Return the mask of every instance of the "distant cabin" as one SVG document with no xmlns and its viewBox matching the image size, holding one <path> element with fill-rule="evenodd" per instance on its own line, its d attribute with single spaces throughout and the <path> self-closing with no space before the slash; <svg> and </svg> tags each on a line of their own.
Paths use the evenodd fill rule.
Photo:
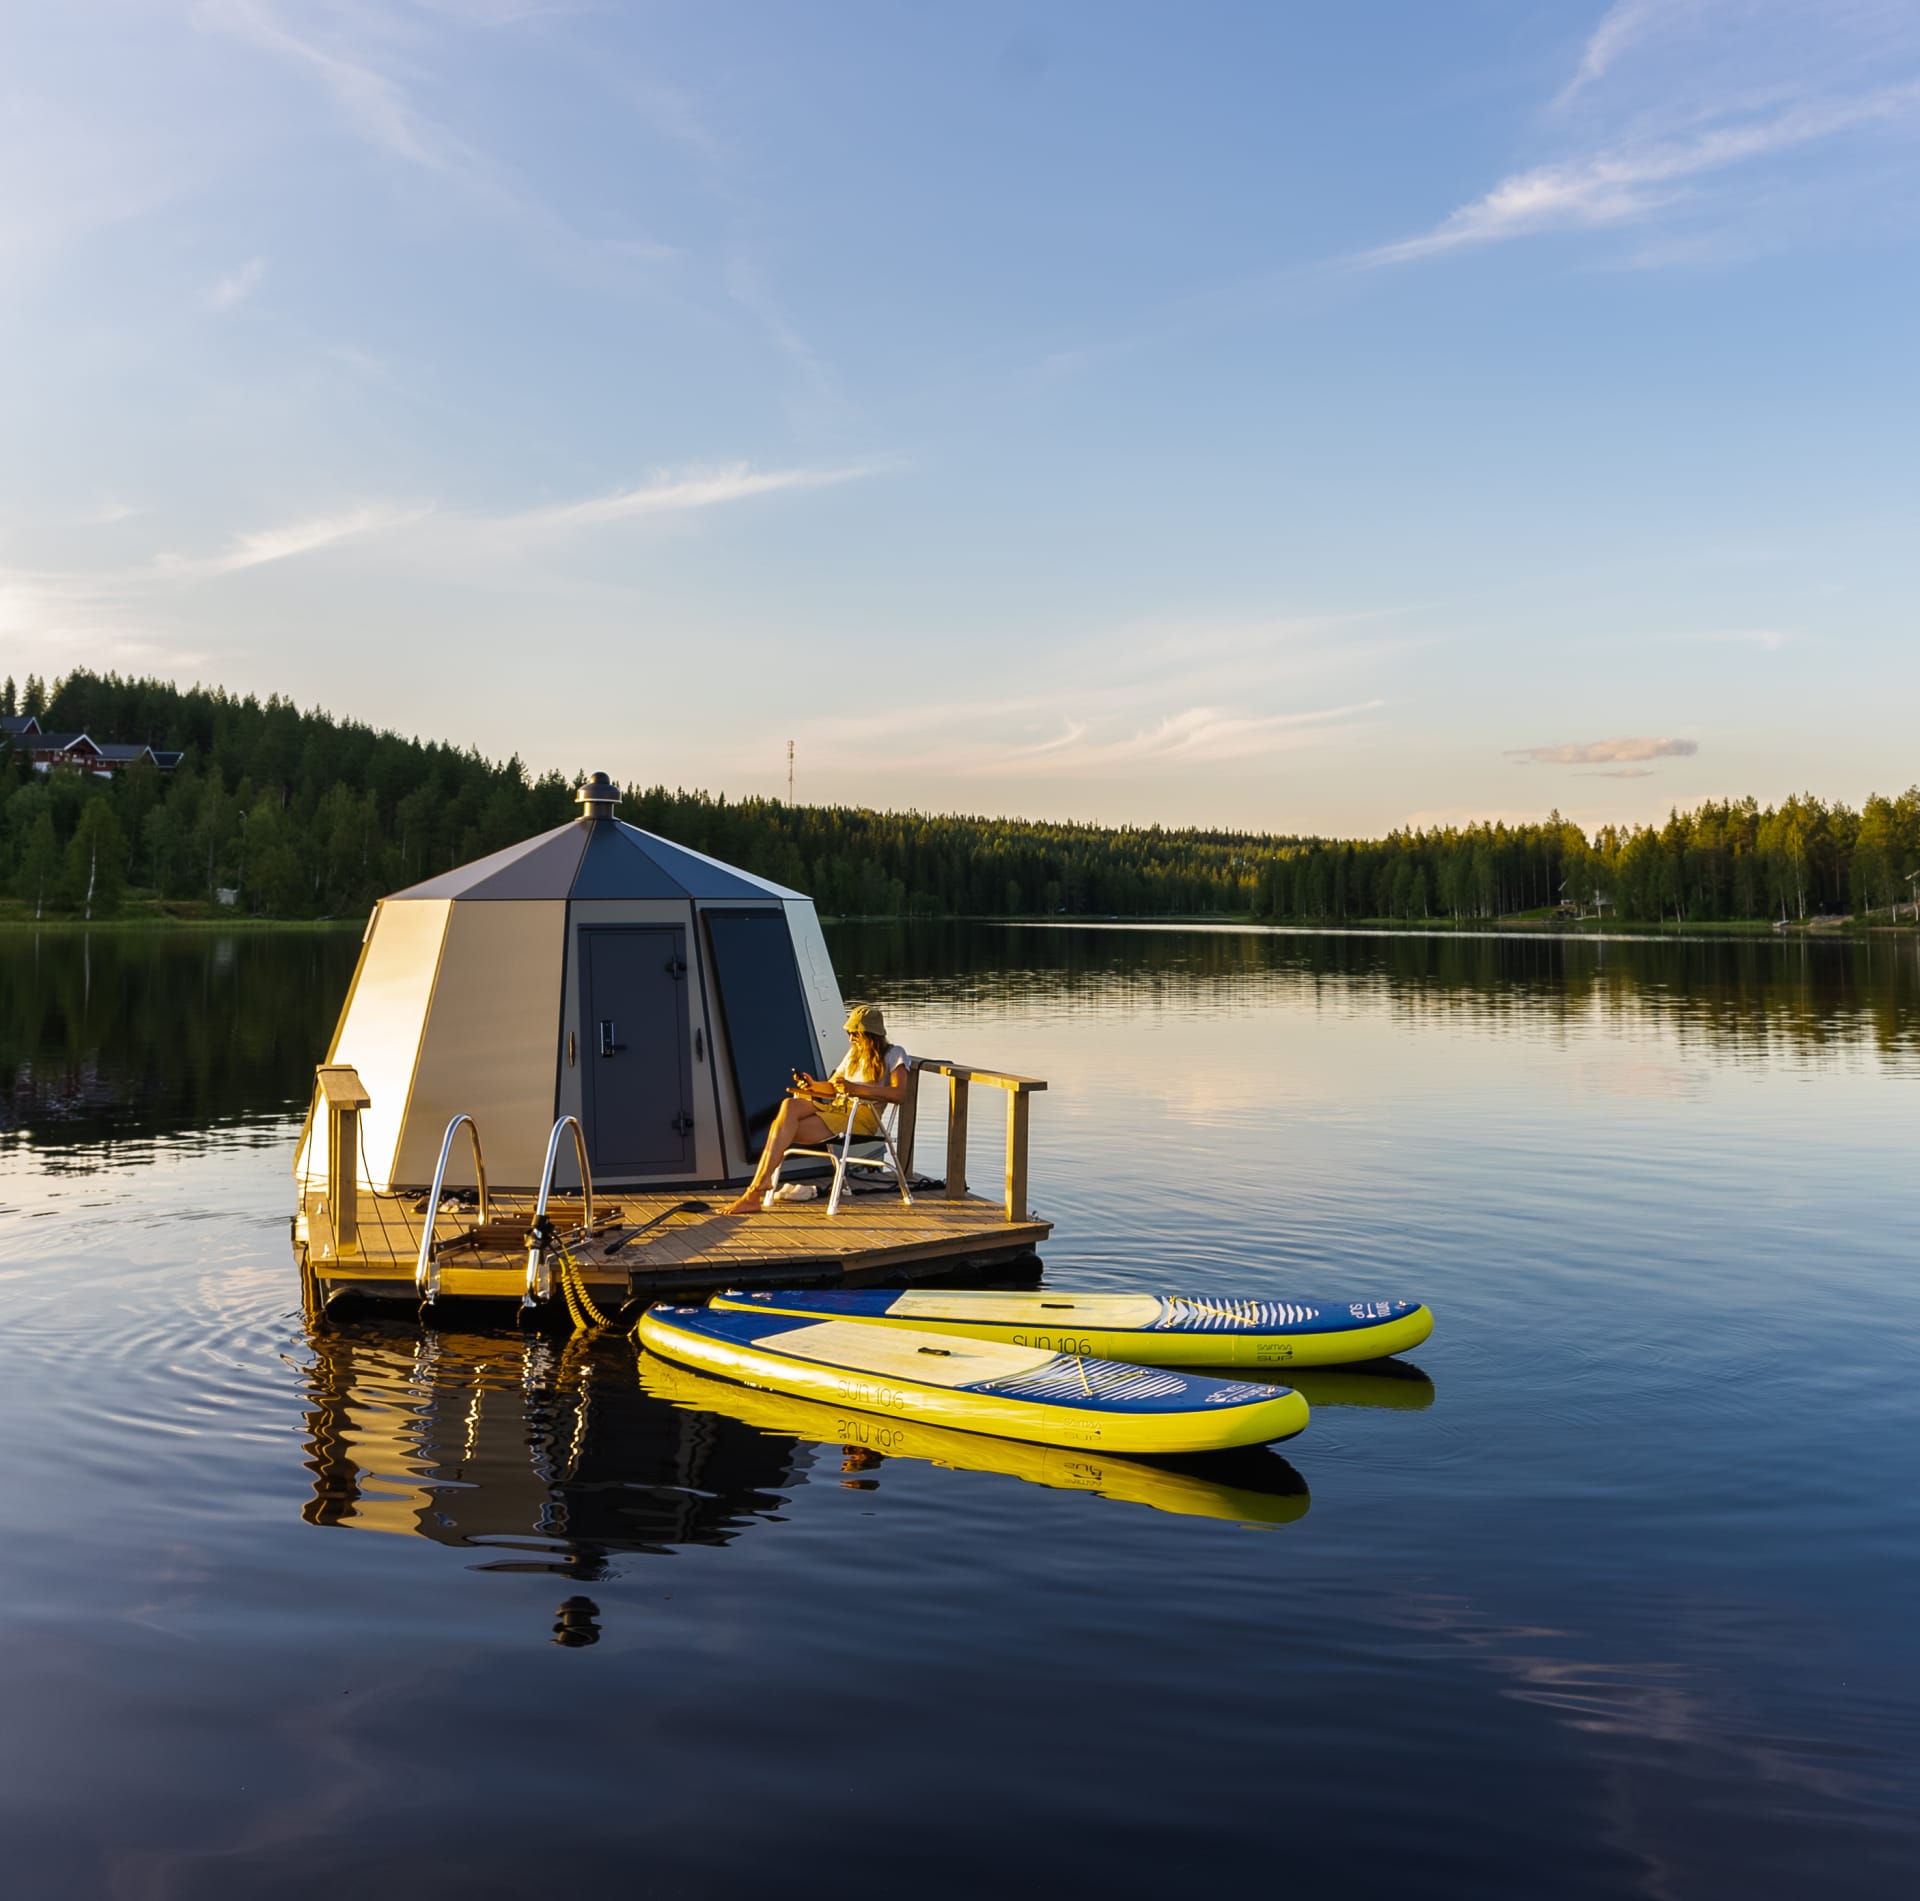
<svg viewBox="0 0 1920 1901">
<path fill-rule="evenodd" d="M 450 1119 L 470 1114 L 481 1138 L 490 1187 L 537 1186 L 550 1135 L 560 1115 L 580 1119 L 596 1188 L 727 1181 L 747 1175 L 796 1068 L 824 1074 L 842 1049 L 843 1003 L 811 899 L 613 818 L 617 790 L 600 774 L 581 792 L 582 818 L 387 897 L 376 906 L 326 1063 L 353 1068 L 370 1101 L 360 1118 L 362 1180 L 376 1191 L 430 1187 Z M 327 1116 L 310 1114 L 294 1170 L 303 1181 L 326 1176 Z M 463 1133 L 451 1155 L 446 1182 L 468 1187 L 475 1180 Z M 556 1180 L 576 1184 L 569 1144 Z"/>
<path fill-rule="evenodd" d="M 25 757 L 36 772 L 47 773 L 56 770 L 74 770 L 98 777 L 111 777 L 143 762 L 162 772 L 172 772 L 184 757 L 181 751 L 161 751 L 142 744 L 98 743 L 84 732 L 58 733 L 43 730 L 34 716 L 0 716 L 0 739 Z"/>
</svg>

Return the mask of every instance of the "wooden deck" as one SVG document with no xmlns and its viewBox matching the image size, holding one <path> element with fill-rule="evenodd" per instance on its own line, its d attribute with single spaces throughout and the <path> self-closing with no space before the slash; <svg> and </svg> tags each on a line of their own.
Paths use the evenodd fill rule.
<svg viewBox="0 0 1920 1901">
<path fill-rule="evenodd" d="M 577 1261 L 596 1302 L 643 1305 L 652 1299 L 738 1287 L 902 1282 L 969 1271 L 1003 1269 L 1031 1256 L 1051 1233 L 1051 1224 L 1032 1215 L 1011 1220 L 1003 1203 L 966 1193 L 950 1200 L 935 1186 L 906 1207 L 894 1192 L 851 1194 L 830 1219 L 824 1197 L 743 1216 L 718 1214 L 738 1188 L 595 1196 L 593 1231 L 583 1234 L 581 1201 L 549 1203 L 549 1218 Z M 357 1198 L 357 1232 L 349 1248 L 338 1247 L 325 1193 L 308 1193 L 296 1221 L 295 1242 L 313 1297 L 324 1307 L 345 1296 L 414 1302 L 416 1266 L 425 1219 L 423 1195 L 366 1195 Z M 520 1300 L 525 1287 L 532 1195 L 494 1194 L 484 1228 L 475 1207 L 450 1208 L 446 1201 L 432 1223 L 441 1301 Z M 681 1208 L 686 1200 L 709 1204 L 705 1211 Z"/>
</svg>

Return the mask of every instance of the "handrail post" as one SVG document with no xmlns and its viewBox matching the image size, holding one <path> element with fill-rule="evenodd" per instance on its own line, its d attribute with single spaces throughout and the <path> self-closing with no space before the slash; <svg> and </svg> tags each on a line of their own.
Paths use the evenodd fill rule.
<svg viewBox="0 0 1920 1901">
<path fill-rule="evenodd" d="M 316 1068 L 316 1108 L 324 1111 L 327 1147 L 327 1208 L 333 1226 L 335 1251 L 343 1255 L 358 1251 L 358 1172 L 360 1160 L 359 1115 L 370 1106 L 370 1097 L 356 1071 L 349 1065 L 322 1065 Z M 315 1138 L 315 1114 L 309 1111 L 309 1141 Z M 311 1178 L 309 1150 L 309 1171 L 302 1183 L 303 1199 Z"/>
<path fill-rule="evenodd" d="M 1005 1212 L 1010 1223 L 1027 1221 L 1029 1115 L 1031 1096 L 1023 1086 L 1008 1091 L 1006 1141 Z"/>
<path fill-rule="evenodd" d="M 434 1231 L 445 1174 L 455 1134 L 463 1123 L 468 1129 L 477 1183 L 479 1203 L 478 1221 L 485 1224 L 489 1210 L 489 1191 L 477 1125 L 471 1116 L 463 1112 L 454 1116 L 447 1126 L 429 1194 L 424 1223 L 416 1264 L 416 1288 L 422 1301 L 432 1302 L 437 1299 L 439 1291 L 439 1273 L 434 1251 Z"/>
<path fill-rule="evenodd" d="M 909 1061 L 903 1096 L 896 1113 L 895 1147 L 903 1172 L 910 1177 L 913 1170 L 913 1157 L 917 1123 L 920 1077 L 922 1065 L 918 1058 Z"/>
<path fill-rule="evenodd" d="M 949 1102 L 945 1198 L 949 1200 L 963 1200 L 967 1198 L 966 1169 L 970 1078 L 951 1067 L 947 1071 Z"/>
<path fill-rule="evenodd" d="M 553 1125 L 546 1154 L 533 1221 L 529 1232 L 526 1282 L 522 1309 L 535 1308 L 552 1296 L 552 1271 L 546 1256 L 546 1214 L 563 1130 L 571 1129 L 583 1190 L 585 1227 L 591 1229 L 593 1221 L 593 1196 L 591 1175 L 582 1126 L 575 1116 L 563 1115 Z"/>
</svg>

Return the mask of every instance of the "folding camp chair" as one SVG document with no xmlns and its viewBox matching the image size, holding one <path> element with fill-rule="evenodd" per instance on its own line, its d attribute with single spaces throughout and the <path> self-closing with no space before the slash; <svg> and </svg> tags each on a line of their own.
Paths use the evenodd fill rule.
<svg viewBox="0 0 1920 1901">
<path fill-rule="evenodd" d="M 828 1147 L 790 1147 L 772 1175 L 769 1192 L 778 1189 L 785 1162 L 796 1156 L 810 1156 L 833 1162 L 834 1178 L 827 1209 L 829 1217 L 837 1215 L 849 1167 L 892 1171 L 904 1204 L 913 1206 L 913 1198 L 899 1154 L 898 1133 L 900 1103 L 891 1103 L 881 1106 L 878 1135 L 862 1137 L 855 1134 L 859 1101 L 842 1098 L 849 1110 L 845 1132 Z M 858 1154 L 856 1149 L 877 1150 L 881 1153 Z"/>
</svg>

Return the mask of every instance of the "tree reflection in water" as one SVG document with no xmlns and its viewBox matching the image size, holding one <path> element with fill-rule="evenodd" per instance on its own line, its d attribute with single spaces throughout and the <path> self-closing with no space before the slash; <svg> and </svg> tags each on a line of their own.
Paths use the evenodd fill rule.
<svg viewBox="0 0 1920 1901">
<path fill-rule="evenodd" d="M 829 941 L 846 994 L 888 996 L 910 1019 L 917 1005 L 1053 1004 L 1066 1011 L 1138 1013 L 1166 1000 L 1186 1010 L 1384 1005 L 1410 1025 L 1453 1020 L 1493 1029 L 1584 1022 L 1609 1030 L 1669 1026 L 1680 1043 L 1738 1059 L 1866 1051 L 1920 1058 L 1920 945 L 1910 940 L 1579 940 L 1513 936 L 1346 935 L 1230 928 L 953 925 L 830 925 Z M 222 1140 L 282 1141 L 286 1116 L 303 1114 L 358 955 L 358 933 L 335 929 L 250 931 L 17 929 L 0 932 L 0 1139 L 22 1136 L 76 1168 L 113 1167 L 125 1142 L 218 1133 Z"/>
</svg>

